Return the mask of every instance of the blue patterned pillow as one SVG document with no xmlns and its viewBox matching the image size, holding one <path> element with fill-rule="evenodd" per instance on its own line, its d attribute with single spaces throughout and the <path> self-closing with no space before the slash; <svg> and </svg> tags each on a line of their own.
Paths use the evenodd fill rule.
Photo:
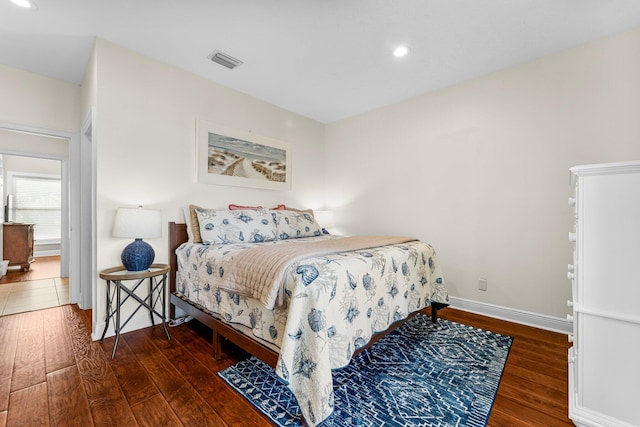
<svg viewBox="0 0 640 427">
<path fill-rule="evenodd" d="M 267 210 L 262 209 L 240 210 L 222 210 L 199 208 L 195 209 L 198 220 L 200 232 L 203 244 L 253 243 L 258 242 L 271 241 L 276 239 L 276 228 L 273 219 Z"/>
<path fill-rule="evenodd" d="M 303 211 L 281 210 L 270 210 L 271 214 L 275 223 L 276 227 L 277 238 L 281 240 L 304 237 L 319 236 L 322 234 L 321 229 L 312 214 Z"/>
</svg>

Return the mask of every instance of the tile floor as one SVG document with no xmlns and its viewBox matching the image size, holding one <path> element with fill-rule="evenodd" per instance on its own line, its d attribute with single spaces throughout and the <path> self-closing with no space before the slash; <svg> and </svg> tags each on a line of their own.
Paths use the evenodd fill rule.
<svg viewBox="0 0 640 427">
<path fill-rule="evenodd" d="M 0 285 L 0 315 L 7 315 L 53 307 L 69 303 L 69 283 L 68 278 L 52 278 L 38 280 L 5 284 Z"/>
</svg>

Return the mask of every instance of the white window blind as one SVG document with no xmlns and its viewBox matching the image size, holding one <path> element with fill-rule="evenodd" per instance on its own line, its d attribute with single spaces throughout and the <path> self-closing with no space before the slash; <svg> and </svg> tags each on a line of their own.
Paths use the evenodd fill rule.
<svg viewBox="0 0 640 427">
<path fill-rule="evenodd" d="M 61 236 L 61 182 L 60 178 L 14 174 L 12 178 L 13 196 L 14 222 L 35 224 L 34 231 L 34 239 L 41 241 L 59 241 Z"/>
</svg>

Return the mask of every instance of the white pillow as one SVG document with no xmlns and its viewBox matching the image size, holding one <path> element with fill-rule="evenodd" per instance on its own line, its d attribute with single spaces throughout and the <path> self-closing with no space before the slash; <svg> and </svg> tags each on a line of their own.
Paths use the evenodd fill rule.
<svg viewBox="0 0 640 427">
<path fill-rule="evenodd" d="M 188 237 L 188 242 L 193 242 L 194 238 L 193 233 L 191 229 L 191 224 L 189 211 L 189 207 L 187 206 L 182 209 L 185 221 L 186 228 Z"/>
<path fill-rule="evenodd" d="M 276 228 L 273 219 L 267 210 L 262 209 L 242 210 L 221 210 L 200 208 L 198 206 L 195 210 L 198 219 L 199 229 L 203 244 L 251 243 L 269 241 L 276 239 Z"/>
<path fill-rule="evenodd" d="M 276 226 L 277 239 L 284 240 L 294 238 L 317 236 L 322 235 L 321 229 L 314 217 L 314 216 L 307 212 L 302 211 L 282 210 L 270 210 L 271 214 Z"/>
</svg>

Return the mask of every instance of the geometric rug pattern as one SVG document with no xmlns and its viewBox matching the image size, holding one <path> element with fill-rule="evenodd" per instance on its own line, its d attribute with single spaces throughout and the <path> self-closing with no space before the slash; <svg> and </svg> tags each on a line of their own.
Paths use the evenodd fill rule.
<svg viewBox="0 0 640 427">
<path fill-rule="evenodd" d="M 474 427 L 486 425 L 512 342 L 511 337 L 441 319 L 435 325 L 428 316 L 419 314 L 351 360 L 348 366 L 333 371 L 335 403 L 333 414 L 319 425 L 323 427 L 365 426 L 434 426 L 444 427 L 463 426 Z M 275 373 L 273 369 L 256 358 L 252 357 L 221 371 L 218 375 L 276 424 L 282 426 L 301 426 L 301 414 L 295 398 L 285 384 Z"/>
</svg>

